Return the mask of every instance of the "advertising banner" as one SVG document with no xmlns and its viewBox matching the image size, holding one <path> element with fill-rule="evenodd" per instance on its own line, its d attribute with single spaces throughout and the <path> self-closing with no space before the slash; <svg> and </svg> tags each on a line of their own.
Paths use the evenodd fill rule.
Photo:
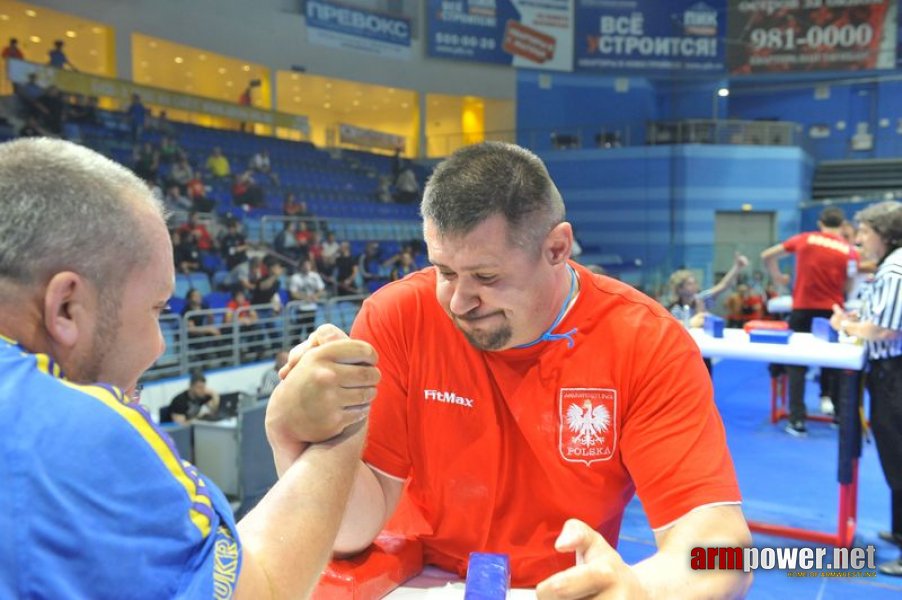
<svg viewBox="0 0 902 600">
<path fill-rule="evenodd" d="M 634 72 L 649 74 L 716 72 L 724 69 L 724 57 L 723 38 L 726 32 L 726 0 L 577 0 L 575 18 L 576 26 L 575 35 L 576 39 L 575 60 L 577 70 L 593 70 L 609 72 Z"/>
<path fill-rule="evenodd" d="M 339 124 L 339 142 L 344 143 L 367 147 L 392 150 L 399 149 L 403 149 L 405 145 L 405 138 L 400 136 L 379 131 L 355 126 L 348 124 Z"/>
<path fill-rule="evenodd" d="M 573 67 L 573 24 L 574 0 L 428 0 L 428 35 L 427 51 L 429 56 L 510 65 L 522 68 L 534 68 L 563 71 L 570 71 Z"/>
<path fill-rule="evenodd" d="M 409 60 L 411 56 L 411 37 L 409 20 L 403 18 L 376 13 L 323 0 L 307 0 L 305 10 L 308 42 L 329 47 L 352 50 L 377 55 L 381 57 L 403 59 Z"/>
<path fill-rule="evenodd" d="M 727 65 L 730 72 L 736 74 L 806 71 L 889 69 L 895 67 L 897 26 L 897 0 L 729 0 Z"/>
</svg>

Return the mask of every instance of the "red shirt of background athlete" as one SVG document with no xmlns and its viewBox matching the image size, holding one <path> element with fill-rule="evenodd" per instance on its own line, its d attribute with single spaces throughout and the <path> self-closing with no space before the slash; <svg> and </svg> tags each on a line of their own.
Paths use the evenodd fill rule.
<svg viewBox="0 0 902 600">
<path fill-rule="evenodd" d="M 858 261 L 858 251 L 837 234 L 821 232 L 806 232 L 795 235 L 782 243 L 785 251 L 796 254 L 795 282 L 793 288 L 793 309 L 807 309 L 830 310 L 834 304 L 842 306 L 845 301 L 845 287 L 849 272 L 849 261 Z"/>
<path fill-rule="evenodd" d="M 662 306 L 629 286 L 573 265 L 580 277 L 579 297 L 556 331 L 578 329 L 571 349 L 565 340 L 539 343 L 533 347 L 486 353 L 471 346 L 442 309 L 435 296 L 436 270 L 426 269 L 380 289 L 365 302 L 351 333 L 376 347 L 382 379 L 372 408 L 364 461 L 399 480 L 410 477 L 399 511 L 417 509 L 422 515 L 416 532 L 409 518 L 403 528 L 424 541 L 426 562 L 464 576 L 470 551 L 508 553 L 514 586 L 530 586 L 574 564 L 574 554 L 558 554 L 552 546 L 567 517 L 580 518 L 598 529 L 615 546 L 625 506 L 637 490 L 653 529 L 665 526 L 697 506 L 721 502 L 739 502 L 740 496 L 721 421 L 713 403 L 711 383 L 694 341 Z M 602 393 L 613 398 L 611 427 L 602 434 L 612 454 L 587 462 L 564 458 L 561 442 L 570 438 L 567 397 Z"/>
</svg>

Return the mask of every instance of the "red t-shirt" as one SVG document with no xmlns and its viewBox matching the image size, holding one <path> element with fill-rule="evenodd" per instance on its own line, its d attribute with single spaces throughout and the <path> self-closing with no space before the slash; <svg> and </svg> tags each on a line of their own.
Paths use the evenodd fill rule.
<svg viewBox="0 0 902 600">
<path fill-rule="evenodd" d="M 785 251 L 796 254 L 795 281 L 792 292 L 794 309 L 805 309 L 830 310 L 834 304 L 843 305 L 845 301 L 845 288 L 849 272 L 849 261 L 858 262 L 858 251 L 837 234 L 822 232 L 804 232 L 791 237 L 782 244 Z"/>
<path fill-rule="evenodd" d="M 719 415 L 713 402 L 710 378 L 694 341 L 663 307 L 631 287 L 574 265 L 582 282 L 579 296 L 556 332 L 577 328 L 572 349 L 565 340 L 497 352 L 481 351 L 471 346 L 439 305 L 435 295 L 436 271 L 430 267 L 380 289 L 364 303 L 351 335 L 371 342 L 377 350 L 382 377 L 371 413 L 365 462 L 399 480 L 410 477 L 401 505 L 418 507 L 427 526 L 419 538 L 424 542 L 426 562 L 465 575 L 469 552 L 498 552 L 510 555 L 513 585 L 530 586 L 574 564 L 574 554 L 557 554 L 552 545 L 567 518 L 583 519 L 616 545 L 624 508 L 637 489 L 652 527 L 661 528 L 700 505 L 741 500 Z"/>
</svg>

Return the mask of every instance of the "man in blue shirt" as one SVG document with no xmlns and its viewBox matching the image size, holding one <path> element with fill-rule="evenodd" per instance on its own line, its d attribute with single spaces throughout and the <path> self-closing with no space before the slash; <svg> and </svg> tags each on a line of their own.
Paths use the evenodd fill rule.
<svg viewBox="0 0 902 600">
<path fill-rule="evenodd" d="M 321 328 L 305 344 L 306 350 L 274 392 L 267 412 L 267 430 L 281 480 L 237 526 L 225 496 L 195 468 L 181 460 L 169 439 L 129 397 L 143 371 L 164 351 L 158 320 L 175 285 L 172 252 L 161 206 L 133 173 L 85 148 L 59 140 L 31 139 L 0 143 L 0 295 L 0 598 L 266 598 L 303 597 L 311 592 L 328 558 L 360 455 L 368 410 L 378 376 L 371 346 L 347 339 L 338 330 Z"/>
</svg>

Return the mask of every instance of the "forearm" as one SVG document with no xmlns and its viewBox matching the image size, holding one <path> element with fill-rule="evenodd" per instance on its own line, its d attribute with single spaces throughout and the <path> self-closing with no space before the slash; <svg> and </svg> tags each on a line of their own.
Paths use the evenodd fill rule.
<svg viewBox="0 0 902 600">
<path fill-rule="evenodd" d="M 751 546 L 751 536 L 738 506 L 715 506 L 694 511 L 686 515 L 668 531 L 659 535 L 659 551 L 649 558 L 631 567 L 641 583 L 649 598 L 667 597 L 694 598 L 738 598 L 744 596 L 751 582 L 751 575 L 740 570 L 715 569 L 705 570 L 691 570 L 690 563 L 692 549 L 698 547 L 706 548 L 713 547 L 738 548 Z"/>
<path fill-rule="evenodd" d="M 334 550 L 337 555 L 348 556 L 361 552 L 369 546 L 381 530 L 388 518 L 387 511 L 387 501 L 382 487 L 372 470 L 364 464 L 360 462 L 342 523 L 335 541 Z"/>
<path fill-rule="evenodd" d="M 871 341 L 883 341 L 892 340 L 902 336 L 902 332 L 881 327 L 870 321 L 853 321 L 843 320 L 839 328 L 848 335 Z"/>
<path fill-rule="evenodd" d="M 353 485 L 365 434 L 365 423 L 352 427 L 344 434 L 330 441 L 311 445 L 296 459 L 266 496 L 238 525 L 245 555 L 239 587 L 240 596 L 248 598 L 267 597 L 262 592 L 269 591 L 269 598 L 304 598 L 309 596 L 331 554 L 332 546 L 343 514 L 348 495 Z M 247 585 L 243 586 L 245 575 L 247 569 Z"/>
</svg>

